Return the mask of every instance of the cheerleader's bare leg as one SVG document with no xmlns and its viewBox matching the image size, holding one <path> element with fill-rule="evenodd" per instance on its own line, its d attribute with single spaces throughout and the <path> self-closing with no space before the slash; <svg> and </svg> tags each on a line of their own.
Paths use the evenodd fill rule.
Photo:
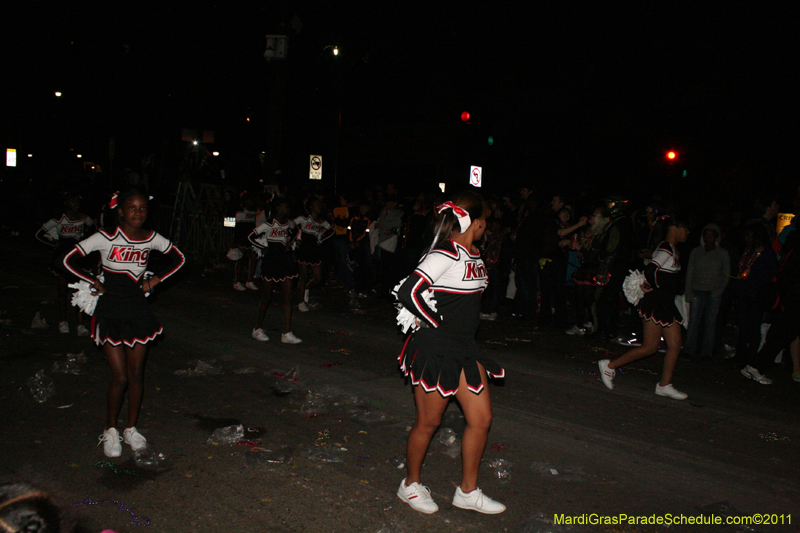
<svg viewBox="0 0 800 533">
<path fill-rule="evenodd" d="M 143 395 L 143 386 L 144 370 L 147 352 L 147 345 L 136 343 L 133 348 L 122 345 L 114 347 L 109 343 L 105 343 L 104 350 L 113 375 L 107 393 L 107 429 L 115 427 L 124 400 L 126 389 L 128 396 L 128 422 L 126 427 L 135 426 L 140 411 Z"/>
<path fill-rule="evenodd" d="M 648 321 L 643 320 L 643 341 L 641 346 L 633 348 L 620 357 L 609 362 L 608 368 L 615 369 L 632 362 L 656 353 L 660 344 L 663 328 L 652 320 Z M 680 346 L 680 341 L 677 345 Z"/>
<path fill-rule="evenodd" d="M 673 374 L 679 355 L 682 343 L 682 334 L 680 326 L 673 324 L 672 326 L 662 328 L 662 334 L 665 340 L 667 346 L 665 355 L 661 380 L 659 384 L 663 387 L 672 383 Z"/>
<path fill-rule="evenodd" d="M 307 287 L 308 279 L 308 265 L 300 263 L 298 263 L 299 276 L 298 291 L 300 295 L 300 302 L 304 302 L 304 294 Z"/>
<path fill-rule="evenodd" d="M 407 467 L 406 485 L 416 482 L 421 482 L 421 470 L 432 436 L 441 423 L 443 414 L 447 407 L 449 399 L 442 397 L 436 390 L 427 394 L 421 385 L 416 385 L 414 389 L 416 408 L 415 422 L 408 436 L 406 462 Z"/>
<path fill-rule="evenodd" d="M 319 284 L 322 280 L 322 264 L 312 265 L 312 280 L 307 284 L 305 288 L 309 289 Z"/>
<path fill-rule="evenodd" d="M 282 282 L 284 299 L 283 310 L 283 333 L 287 333 L 291 332 L 291 323 L 293 308 L 293 295 L 294 283 L 292 278 L 287 278 Z"/>
<path fill-rule="evenodd" d="M 107 391 L 107 420 L 106 429 L 112 428 L 116 427 L 116 422 L 124 399 L 124 395 L 128 384 L 124 350 L 123 345 L 115 346 L 107 343 L 103 345 L 103 350 L 107 358 L 111 371 L 112 376 Z"/>
<path fill-rule="evenodd" d="M 248 262 L 248 268 L 247 283 L 252 283 L 255 272 L 257 261 L 257 256 L 255 250 L 252 249 L 247 252 Z"/>
<path fill-rule="evenodd" d="M 464 373 L 462 372 L 456 397 L 465 415 L 466 425 L 462 439 L 461 453 L 462 457 L 462 471 L 461 490 L 467 494 L 477 488 L 477 481 L 480 463 L 484 452 L 492 419 L 491 403 L 488 385 L 488 378 L 485 370 L 479 363 L 478 365 L 484 387 L 480 394 L 475 394 L 469 390 Z"/>
<path fill-rule="evenodd" d="M 258 310 L 257 329 L 262 329 L 266 313 L 271 303 L 273 291 L 273 281 L 264 281 L 262 288 L 262 298 Z"/>
<path fill-rule="evenodd" d="M 68 321 L 71 306 L 70 303 L 70 295 L 68 287 L 68 283 L 66 279 L 60 276 L 56 276 L 57 290 L 57 299 L 59 311 L 59 322 Z"/>
</svg>

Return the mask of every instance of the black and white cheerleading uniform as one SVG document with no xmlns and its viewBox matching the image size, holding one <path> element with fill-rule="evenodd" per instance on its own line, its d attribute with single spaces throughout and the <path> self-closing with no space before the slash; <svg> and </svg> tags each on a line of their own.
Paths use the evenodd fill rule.
<svg viewBox="0 0 800 533">
<path fill-rule="evenodd" d="M 288 249 L 288 245 L 296 231 L 296 226 L 294 220 L 288 220 L 284 225 L 274 219 L 270 222 L 262 223 L 253 230 L 248 238 L 252 245 L 265 251 L 265 256 L 262 265 L 261 278 L 267 281 L 279 282 L 297 277 L 298 273 L 297 267 L 292 258 Z"/>
<path fill-rule="evenodd" d="M 58 275 L 63 275 L 63 267 L 62 262 L 64 255 L 74 248 L 75 244 L 80 241 L 94 229 L 94 221 L 88 216 L 83 216 L 74 220 L 69 218 L 66 214 L 62 214 L 59 218 L 53 218 L 43 224 L 36 234 L 38 240 L 55 248 L 55 250 L 52 262 L 54 272 Z"/>
<path fill-rule="evenodd" d="M 300 245 L 296 255 L 296 261 L 301 264 L 312 266 L 318 265 L 322 263 L 319 250 L 319 244 L 324 240 L 332 235 L 331 228 L 331 224 L 326 220 L 319 222 L 314 221 L 311 216 L 301 216 L 294 219 L 294 222 L 300 232 L 298 238 Z"/>
<path fill-rule="evenodd" d="M 76 245 L 65 257 L 63 263 L 70 272 L 91 284 L 95 280 L 80 269 L 79 258 L 97 250 L 101 257 L 105 292 L 99 297 L 92 320 L 91 336 L 99 346 L 108 342 L 115 347 L 122 343 L 132 348 L 137 343 L 146 344 L 162 332 L 163 328 L 149 309 L 142 287 L 142 283 L 151 251 L 161 252 L 169 259 L 169 265 L 156 275 L 163 281 L 176 272 L 186 262 L 183 254 L 167 239 L 153 231 L 143 240 L 130 239 L 118 226 L 112 234 L 102 230 Z"/>
<path fill-rule="evenodd" d="M 492 378 L 505 378 L 505 371 L 499 364 L 485 357 L 480 351 L 474 338 L 479 324 L 479 316 L 482 292 L 487 285 L 487 270 L 479 254 L 473 254 L 463 246 L 451 240 L 447 240 L 436 247 L 424 257 L 414 272 L 402 283 L 397 292 L 397 299 L 427 326 L 409 336 L 399 357 L 400 366 L 405 375 L 409 376 L 413 385 L 421 385 L 427 393 L 436 390 L 444 397 L 456 394 L 460 378 L 463 369 L 469 391 L 478 394 L 484 389 L 477 363 L 481 364 Z M 436 307 L 436 312 L 423 300 L 422 293 L 429 289 L 433 290 Z"/>
<path fill-rule="evenodd" d="M 644 294 L 639 304 L 638 312 L 641 318 L 647 321 L 651 320 L 660 325 L 668 327 L 675 323 L 682 324 L 684 319 L 675 304 L 675 297 L 679 293 L 681 280 L 680 275 L 681 267 L 677 251 L 670 243 L 665 241 L 660 243 L 653 253 L 649 263 L 644 270 L 644 275 L 653 290 Z"/>
</svg>

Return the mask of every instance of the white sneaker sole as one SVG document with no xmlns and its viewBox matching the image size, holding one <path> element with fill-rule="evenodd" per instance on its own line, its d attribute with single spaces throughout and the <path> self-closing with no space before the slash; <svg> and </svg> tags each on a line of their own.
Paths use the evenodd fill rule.
<svg viewBox="0 0 800 533">
<path fill-rule="evenodd" d="M 506 508 L 499 510 L 488 510 L 480 509 L 473 507 L 465 505 L 464 506 L 457 504 L 454 501 L 453 506 L 461 509 L 474 511 L 482 514 L 486 514 L 490 515 L 499 514 L 505 512 Z"/>
</svg>

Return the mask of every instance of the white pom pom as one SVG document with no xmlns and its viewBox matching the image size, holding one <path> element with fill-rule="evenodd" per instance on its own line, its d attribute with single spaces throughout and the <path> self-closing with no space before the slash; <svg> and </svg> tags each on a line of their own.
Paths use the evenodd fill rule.
<svg viewBox="0 0 800 533">
<path fill-rule="evenodd" d="M 72 305 L 77 307 L 89 316 L 93 315 L 99 295 L 98 293 L 92 291 L 93 286 L 85 281 L 80 281 L 77 283 L 69 284 L 68 287 L 77 290 L 73 293 L 71 301 Z"/>
<path fill-rule="evenodd" d="M 396 301 L 395 306 L 398 310 L 397 319 L 397 323 L 401 328 L 402 332 L 406 333 L 410 330 L 413 332 L 419 331 L 420 327 L 419 323 L 420 319 L 406 308 L 400 303 Z M 437 311 L 433 290 L 429 289 L 422 293 L 422 298 L 433 311 Z M 407 278 L 403 278 L 393 289 L 392 293 L 397 299 L 397 294 L 400 288 Z"/>
<path fill-rule="evenodd" d="M 628 301 L 633 305 L 638 305 L 644 294 L 640 286 L 647 282 L 644 274 L 638 270 L 630 270 L 628 275 L 623 282 L 623 291 Z"/>
</svg>

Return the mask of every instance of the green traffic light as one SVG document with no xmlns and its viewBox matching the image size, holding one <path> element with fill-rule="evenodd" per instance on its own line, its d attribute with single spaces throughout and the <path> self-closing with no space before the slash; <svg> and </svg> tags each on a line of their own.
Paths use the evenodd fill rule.
<svg viewBox="0 0 800 533">
<path fill-rule="evenodd" d="M 493 136 L 489 136 L 487 140 L 489 146 L 492 146 L 494 142 L 494 140 Z"/>
</svg>

